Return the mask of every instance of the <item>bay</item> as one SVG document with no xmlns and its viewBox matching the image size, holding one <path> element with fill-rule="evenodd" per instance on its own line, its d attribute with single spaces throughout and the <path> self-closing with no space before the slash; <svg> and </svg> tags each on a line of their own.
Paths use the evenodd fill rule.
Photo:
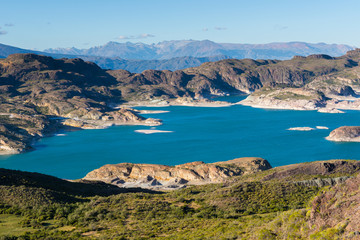
<svg viewBox="0 0 360 240">
<path fill-rule="evenodd" d="M 335 159 L 360 159 L 360 143 L 337 143 L 324 140 L 331 130 L 344 125 L 360 125 L 360 111 L 347 111 L 343 114 L 337 114 L 319 113 L 315 111 L 299 111 L 259 109 L 238 105 L 227 107 L 189 107 L 177 106 L 152 108 L 144 107 L 138 109 L 170 111 L 166 113 L 144 115 L 148 117 L 159 118 L 163 120 L 163 125 L 155 127 L 143 126 L 116 126 L 100 130 L 84 130 L 72 132 L 67 132 L 58 136 L 43 138 L 34 145 L 35 151 L 22 154 L 7 156 L 0 156 L 0 167 L 5 168 L 37 172 L 48 174 L 67 179 L 76 179 L 84 177 L 88 172 L 107 164 L 114 164 L 124 162 L 175 165 L 195 161 L 203 161 L 208 163 L 228 160 L 240 157 L 261 157 L 267 159 L 273 167 L 309 161 Z M 318 129 L 311 131 L 288 131 L 287 128 L 325 126 L 330 129 Z M 162 130 L 172 132 L 148 134 L 139 133 L 134 131 L 146 129 Z M 241 98 L 229 98 L 230 101 L 237 101 Z"/>
</svg>

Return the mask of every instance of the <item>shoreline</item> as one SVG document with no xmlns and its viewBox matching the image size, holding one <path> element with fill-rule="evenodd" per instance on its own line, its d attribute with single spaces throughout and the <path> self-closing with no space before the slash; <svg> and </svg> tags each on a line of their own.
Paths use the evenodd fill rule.
<svg viewBox="0 0 360 240">
<path fill-rule="evenodd" d="M 25 142 L 25 147 L 17 149 L 7 145 L 0 146 L 0 156 L 5 155 L 9 156 L 37 150 L 34 146 L 34 142 L 35 142 L 44 137 L 54 137 L 56 134 L 70 131 L 83 130 L 105 129 L 114 126 L 158 126 L 162 125 L 162 120 L 160 119 L 141 117 L 143 118 L 132 120 L 94 120 L 88 119 L 66 118 L 60 118 L 56 123 L 62 125 L 61 129 L 56 129 L 55 131 L 51 131 L 42 136 L 34 136 L 30 142 Z M 228 107 L 234 105 L 233 103 L 224 102 L 222 101 L 200 100 L 195 100 L 195 102 L 191 102 L 187 99 L 176 99 L 178 100 L 164 101 L 157 101 L 156 103 L 147 101 L 142 101 L 128 102 L 112 108 L 116 110 L 126 109 L 135 114 L 155 114 L 166 113 L 170 111 L 154 110 L 140 110 L 132 109 L 129 107 L 162 107 L 175 106 L 198 107 Z M 5 115 L 11 115 L 10 113 Z"/>
<path fill-rule="evenodd" d="M 349 110 L 360 111 L 360 102 L 358 106 L 354 104 L 358 102 L 356 102 L 348 101 L 347 102 L 347 99 L 345 104 L 334 104 L 330 102 L 328 104 L 327 102 L 325 107 L 306 107 L 306 105 L 297 107 L 292 106 L 284 104 L 285 105 L 276 105 L 278 104 L 271 105 L 258 103 L 254 101 L 246 99 L 236 103 L 238 105 L 248 106 L 254 108 L 266 109 L 281 110 L 285 110 L 306 111 L 316 111 L 320 113 L 343 113 L 345 112 L 341 110 Z M 356 106 L 351 106 L 351 105 L 355 105 Z"/>
<path fill-rule="evenodd" d="M 43 138 L 50 137 L 54 137 L 58 134 L 65 134 L 68 132 L 84 130 L 89 130 L 106 129 L 115 126 L 158 126 L 162 125 L 162 120 L 158 119 L 151 118 L 147 118 L 144 120 L 138 122 L 134 121 L 130 121 L 126 122 L 127 121 L 105 120 L 77 120 L 69 118 L 67 119 L 62 119 L 55 124 L 58 124 L 65 120 L 74 121 L 78 124 L 83 124 L 83 126 L 76 126 L 69 124 L 61 124 L 60 128 L 50 132 L 41 136 L 35 136 L 32 138 L 30 143 L 26 143 L 29 148 L 25 147 L 21 149 L 15 149 L 5 145 L 0 145 L 0 156 L 9 156 L 19 154 L 38 150 L 34 146 L 36 142 Z"/>
<path fill-rule="evenodd" d="M 224 101 L 194 101 L 196 102 L 182 101 L 172 100 L 170 101 L 166 100 L 162 100 L 160 101 L 130 101 L 126 103 L 116 106 L 115 109 L 121 108 L 122 107 L 126 107 L 130 108 L 135 107 L 165 107 L 176 106 L 197 107 L 228 107 L 234 105 L 236 105 L 236 103 L 232 103 Z"/>
<path fill-rule="evenodd" d="M 131 101 L 113 107 L 114 110 L 124 108 L 136 114 L 156 114 L 167 113 L 170 111 L 162 110 L 142 110 L 132 109 L 129 107 L 166 107 L 173 106 L 196 107 L 229 107 L 235 105 L 239 105 L 248 106 L 254 108 L 278 110 L 307 111 L 317 111 L 323 113 L 342 113 L 344 112 L 338 109 L 355 110 L 360 111 L 360 107 L 356 106 L 360 104 L 360 100 L 351 101 L 345 100 L 342 101 L 330 100 L 326 107 L 314 107 L 314 102 L 310 101 L 300 102 L 296 104 L 304 104 L 304 106 L 291 106 L 292 102 L 287 103 L 286 101 L 276 101 L 277 104 L 271 105 L 258 103 L 257 97 L 253 100 L 250 94 L 247 99 L 234 103 L 223 101 L 201 100 L 178 99 L 167 101 L 169 100 L 143 101 Z M 115 120 L 93 120 L 70 118 L 60 120 L 56 123 L 62 123 L 63 126 L 60 132 L 65 132 L 77 130 L 104 129 L 114 126 L 157 126 L 162 125 L 161 119 L 147 118 L 142 117 L 141 119 Z M 23 148 L 19 149 L 6 145 L 0 146 L 0 155 L 13 155 L 35 150 L 32 143 L 24 143 L 27 145 Z M 37 141 L 43 137 L 51 137 L 59 133 L 58 129 L 43 136 L 38 136 L 33 138 L 33 141 Z"/>
<path fill-rule="evenodd" d="M 93 126 L 89 126 L 79 127 L 79 130 L 83 130 L 100 129 L 106 129 L 115 126 L 158 126 L 162 125 L 162 123 L 160 119 L 153 119 L 149 118 L 143 122 L 135 122 L 111 121 L 104 121 L 103 123 L 99 123 L 99 121 L 94 120 L 90 120 L 85 123 L 92 124 L 93 124 Z M 152 122 L 152 120 L 157 120 L 160 122 Z M 149 122 L 145 122 L 149 119 L 151 120 Z M 72 126 L 66 125 L 67 126 L 71 127 Z"/>
<path fill-rule="evenodd" d="M 248 107 L 263 109 L 281 110 L 285 110 L 304 111 L 316 111 L 320 113 L 345 113 L 341 110 L 347 110 L 360 111 L 360 107 L 350 106 L 343 106 L 331 105 L 328 107 L 322 107 L 310 108 L 300 107 L 282 106 L 278 106 L 274 105 L 272 106 L 246 102 L 245 103 L 239 102 L 238 101 L 237 105 L 250 106 Z"/>
<path fill-rule="evenodd" d="M 153 118 L 145 118 L 142 120 L 135 121 L 133 120 L 129 121 L 115 120 L 92 120 L 69 118 L 62 118 L 57 121 L 57 124 L 61 123 L 62 127 L 56 131 L 52 131 L 42 136 L 38 136 L 32 139 L 31 143 L 27 143 L 28 148 L 24 147 L 23 149 L 14 149 L 6 145 L 0 146 L 0 156 L 9 156 L 37 150 L 34 146 L 35 142 L 44 137 L 53 137 L 60 133 L 65 133 L 70 131 L 85 130 L 107 129 L 113 126 L 158 126 L 162 125 L 162 120 Z M 125 108 L 137 114 L 155 114 L 166 113 L 170 111 L 156 110 L 139 110 L 129 108 L 131 107 L 162 107 L 175 106 L 198 107 L 228 107 L 236 104 L 220 101 L 210 101 L 182 102 L 178 100 L 174 100 L 169 102 L 167 100 L 165 105 L 161 103 L 152 103 L 148 101 L 140 101 L 130 102 L 113 107 L 114 110 L 117 110 Z"/>
<path fill-rule="evenodd" d="M 316 111 L 319 109 L 313 109 L 301 107 L 297 107 L 283 106 L 279 106 L 273 105 L 273 106 L 257 104 L 254 103 L 254 104 L 248 102 L 244 102 L 240 101 L 241 102 L 236 103 L 237 105 L 248 106 L 254 108 L 266 109 L 281 110 L 287 110 L 304 111 Z"/>
</svg>

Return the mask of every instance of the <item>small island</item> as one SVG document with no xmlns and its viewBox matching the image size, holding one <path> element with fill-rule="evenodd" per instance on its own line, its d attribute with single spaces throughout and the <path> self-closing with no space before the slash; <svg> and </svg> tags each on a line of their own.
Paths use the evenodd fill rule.
<svg viewBox="0 0 360 240">
<path fill-rule="evenodd" d="M 341 142 L 360 142 L 360 126 L 342 126 L 332 131 L 326 139 L 330 141 Z"/>
</svg>

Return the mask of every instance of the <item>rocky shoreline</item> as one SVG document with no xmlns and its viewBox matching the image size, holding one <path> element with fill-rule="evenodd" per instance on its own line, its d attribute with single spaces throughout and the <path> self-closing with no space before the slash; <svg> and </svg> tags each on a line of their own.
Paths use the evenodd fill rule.
<svg viewBox="0 0 360 240">
<path fill-rule="evenodd" d="M 353 98 L 348 99 L 333 95 L 331 97 L 324 95 L 319 95 L 313 91 L 309 91 L 302 89 L 296 89 L 287 88 L 283 89 L 274 89 L 269 91 L 261 90 L 250 95 L 245 99 L 237 103 L 237 104 L 254 107 L 254 108 L 273 109 L 295 110 L 299 110 L 316 111 L 323 113 L 345 113 L 340 110 L 360 110 L 360 99 L 352 97 Z"/>
<path fill-rule="evenodd" d="M 26 151 L 33 150 L 33 142 L 42 137 L 47 136 L 51 136 L 61 131 L 93 129 L 102 129 L 118 125 L 132 125 L 155 126 L 162 125 L 162 120 L 158 119 L 142 117 L 141 114 L 151 114 L 166 113 L 167 111 L 138 110 L 130 108 L 137 106 L 157 107 L 170 106 L 212 107 L 227 107 L 234 104 L 222 101 L 200 100 L 194 100 L 190 98 L 180 98 L 167 101 L 163 100 L 155 101 L 134 101 L 119 105 L 111 110 L 106 112 L 95 109 L 86 110 L 88 109 L 79 108 L 67 114 L 63 114 L 47 116 L 42 116 L 45 120 L 51 119 L 52 123 L 48 126 L 44 124 L 39 124 L 39 130 L 25 141 L 23 141 L 21 146 L 17 145 L 10 139 L 0 139 L 0 155 L 9 155 L 22 153 Z M 33 118 L 33 116 L 18 114 L 6 113 L 0 113 L 1 116 L 13 119 Z"/>
<path fill-rule="evenodd" d="M 360 126 L 342 126 L 332 131 L 326 139 L 330 141 L 341 142 L 360 142 Z"/>
<path fill-rule="evenodd" d="M 132 109 L 131 107 L 140 106 L 152 107 L 175 106 L 204 107 L 227 107 L 234 104 L 222 101 L 213 101 L 205 99 L 201 100 L 194 100 L 190 98 L 180 98 L 167 101 L 132 101 L 115 107 L 110 111 L 105 112 L 92 109 L 89 110 L 80 108 L 65 115 L 61 114 L 56 116 L 42 116 L 43 118 L 52 120 L 51 126 L 40 124 L 38 132 L 37 132 L 28 139 L 22 142 L 22 146 L 15 146 L 14 142 L 10 139 L 0 140 L 0 155 L 9 155 L 22 153 L 26 151 L 33 150 L 33 143 L 38 139 L 45 136 L 52 136 L 60 131 L 68 131 L 92 129 L 104 129 L 112 126 L 121 125 L 132 125 L 155 126 L 162 125 L 162 119 L 146 118 L 141 115 L 144 114 L 153 114 L 166 113 L 169 111 L 143 110 Z M 4 113 L 0 113 L 0 116 L 6 116 L 12 119 L 32 118 L 34 117 L 20 114 Z"/>
<path fill-rule="evenodd" d="M 54 117 L 42 116 L 37 117 L 20 114 L 9 114 L 3 113 L 2 116 L 6 116 L 11 123 L 16 123 L 17 121 L 21 124 L 25 121 L 32 121 L 31 129 L 27 129 L 28 133 L 32 130 L 32 134 L 26 135 L 22 135 L 12 131 L 12 130 L 5 125 L 0 126 L 0 131 L 7 133 L 8 134 L 2 136 L 0 140 L 0 155 L 9 155 L 22 153 L 26 151 L 33 150 L 33 145 L 35 141 L 42 137 L 51 136 L 63 131 L 70 131 L 88 129 L 102 129 L 117 125 L 133 125 L 156 126 L 161 125 L 162 121 L 160 119 L 148 118 L 144 118 L 131 109 L 123 108 L 118 110 L 102 113 L 93 116 L 89 115 L 67 117 L 59 116 Z"/>
<path fill-rule="evenodd" d="M 299 185 L 310 186 L 320 186 L 333 185 L 343 182 L 349 178 L 344 176 L 358 172 L 360 168 L 360 161 L 352 160 L 330 160 L 310 162 L 281 166 L 273 168 L 267 160 L 261 158 L 251 157 L 244 157 L 222 162 L 209 163 L 199 162 L 192 162 L 174 166 L 161 165 L 157 164 L 139 164 L 127 163 L 111 164 L 105 165 L 88 173 L 85 177 L 77 181 L 103 182 L 109 184 L 122 188 L 140 188 L 161 191 L 170 191 L 196 185 L 212 184 L 217 183 L 228 183 L 236 181 L 237 177 L 245 177 L 254 175 L 257 173 L 265 171 L 264 177 L 257 181 L 284 180 L 289 181 Z M 313 177 L 307 180 L 294 181 L 298 176 L 302 176 L 306 178 L 306 174 Z M 328 176 L 335 175 L 340 177 L 319 179 L 314 176 Z"/>
<path fill-rule="evenodd" d="M 208 99 L 195 99 L 187 97 L 178 97 L 180 98 L 172 99 L 160 99 L 144 101 L 130 101 L 120 105 L 119 107 L 159 107 L 178 106 L 199 107 L 228 107 L 233 105 L 235 104 L 224 101 L 215 101 Z M 144 111 L 148 111 L 146 110 L 141 110 Z"/>
<path fill-rule="evenodd" d="M 237 103 L 238 104 L 246 106 L 250 106 L 254 108 L 271 109 L 295 110 L 310 111 L 317 111 L 323 113 L 345 113 L 341 110 L 360 110 L 360 99 L 352 100 L 344 100 L 340 101 L 335 99 L 328 100 L 323 102 L 320 102 L 314 99 L 308 100 L 290 100 L 292 99 L 285 100 L 281 100 L 266 96 L 260 97 L 249 95 L 247 98 Z"/>
</svg>

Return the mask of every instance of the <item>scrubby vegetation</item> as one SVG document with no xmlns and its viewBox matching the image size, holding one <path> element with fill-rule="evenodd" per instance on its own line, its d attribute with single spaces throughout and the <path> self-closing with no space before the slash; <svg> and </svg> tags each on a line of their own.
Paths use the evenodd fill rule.
<svg viewBox="0 0 360 240">
<path fill-rule="evenodd" d="M 344 226 L 324 228 L 314 231 L 309 222 L 312 201 L 317 195 L 326 192 L 330 187 L 321 188 L 316 186 L 299 185 L 297 181 L 304 180 L 325 175 L 299 174 L 291 181 L 285 175 L 288 168 L 270 170 L 251 175 L 235 178 L 226 183 L 195 186 L 184 189 L 168 192 L 154 192 L 137 189 L 122 190 L 117 192 L 110 186 L 104 185 L 100 188 L 96 185 L 92 187 L 86 183 L 71 183 L 44 175 L 11 171 L 7 175 L 4 169 L 0 189 L 1 193 L 0 202 L 0 239 L 147 239 L 151 238 L 156 239 L 309 239 L 310 234 L 313 239 L 335 239 L 341 236 Z M 354 172 L 327 174 L 327 177 L 342 175 L 354 175 Z M 348 161 L 343 161 L 341 166 L 350 165 L 355 163 Z M 108 187 L 107 193 L 94 190 Z M 74 186 L 83 188 L 77 193 Z M 307 168 L 309 164 L 301 164 L 302 168 Z M 276 174 L 280 174 L 283 178 L 278 178 Z M 46 184 L 41 183 L 46 180 Z"/>
<path fill-rule="evenodd" d="M 71 238 L 86 237 L 86 235 L 101 236 L 105 238 L 134 239 L 154 237 L 168 239 L 200 238 L 227 239 L 232 239 L 238 236 L 251 236 L 255 233 L 247 228 L 262 228 L 263 223 L 270 222 L 277 218 L 279 213 L 292 209 L 304 208 L 309 200 L 319 190 L 315 188 L 301 188 L 289 185 L 280 185 L 255 183 L 251 184 L 247 183 L 232 187 L 218 185 L 200 186 L 173 192 L 160 194 L 140 193 L 127 193 L 106 197 L 92 197 L 83 202 L 67 203 L 45 202 L 41 205 L 30 206 L 26 204 L 1 205 L 2 214 L 9 214 L 21 216 L 19 223 L 27 232 L 29 227 L 35 230 L 23 234 L 24 239 L 36 239 L 44 237 Z M 27 196 L 33 202 L 39 199 L 37 195 Z M 269 228 L 269 232 L 276 229 Z"/>
</svg>

